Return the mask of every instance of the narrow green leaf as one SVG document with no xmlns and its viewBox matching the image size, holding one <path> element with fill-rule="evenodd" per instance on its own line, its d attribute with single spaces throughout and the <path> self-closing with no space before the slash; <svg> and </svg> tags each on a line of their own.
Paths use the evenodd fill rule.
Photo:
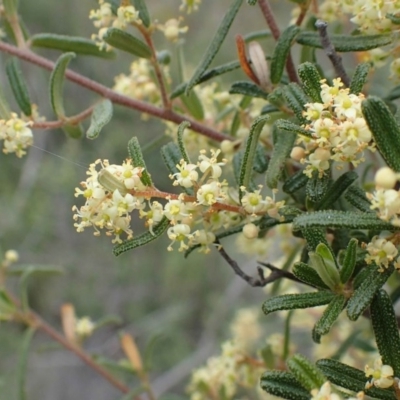
<svg viewBox="0 0 400 400">
<path fill-rule="evenodd" d="M 133 3 L 135 8 L 139 13 L 139 17 L 141 20 L 144 26 L 149 27 L 151 22 L 150 16 L 146 5 L 146 0 L 134 0 Z"/>
<path fill-rule="evenodd" d="M 129 53 L 141 58 L 149 59 L 152 55 L 151 49 L 143 42 L 134 36 L 125 31 L 123 31 L 117 28 L 109 28 L 103 37 L 103 40 L 108 44 L 118 49 Z"/>
<path fill-rule="evenodd" d="M 317 68 L 314 64 L 309 62 L 301 63 L 298 69 L 298 73 L 301 80 L 303 89 L 307 96 L 314 102 L 323 103 L 321 96 L 321 82 L 320 82 L 322 78 Z"/>
<path fill-rule="evenodd" d="M 292 194 L 305 187 L 309 179 L 303 172 L 303 170 L 299 170 L 285 181 L 282 188 L 285 193 Z"/>
<path fill-rule="evenodd" d="M 260 174 L 264 173 L 267 169 L 269 165 L 269 160 L 265 150 L 259 143 L 256 148 L 256 150 L 253 165 L 253 170 L 258 173 Z"/>
<path fill-rule="evenodd" d="M 374 96 L 370 96 L 362 102 L 362 111 L 373 136 L 379 151 L 389 166 L 396 172 L 400 172 L 400 128 L 398 123 L 386 104 L 382 99 Z"/>
<path fill-rule="evenodd" d="M 219 66 L 212 69 L 207 70 L 204 72 L 195 86 L 213 78 L 240 68 L 240 63 L 237 61 L 232 61 L 225 64 Z M 184 93 L 188 84 L 189 83 L 185 82 L 178 85 L 172 92 L 170 96 L 171 99 L 175 98 L 179 96 Z"/>
<path fill-rule="evenodd" d="M 384 46 L 390 44 L 392 41 L 392 35 L 354 35 L 332 34 L 329 37 L 333 46 L 334 46 L 336 51 L 340 52 L 344 52 L 365 51 Z M 297 35 L 296 41 L 300 44 L 318 48 L 322 48 L 321 39 L 319 33 L 310 31 L 304 31 Z"/>
<path fill-rule="evenodd" d="M 360 315 L 364 312 L 371 303 L 375 295 L 382 287 L 386 282 L 393 272 L 393 267 L 386 269 L 382 272 L 379 272 L 377 265 L 376 268 L 369 269 L 367 274 L 362 282 L 354 292 L 348 302 L 347 307 L 347 313 L 350 320 L 354 321 L 358 319 Z"/>
<path fill-rule="evenodd" d="M 333 252 L 329 246 L 324 243 L 319 243 L 316 248 L 315 252 L 309 252 L 310 266 L 314 268 L 325 284 L 333 291 L 341 287 L 340 277 L 339 275 L 338 266 L 335 258 Z"/>
<path fill-rule="evenodd" d="M 186 121 L 184 121 L 179 125 L 178 130 L 177 139 L 179 148 L 182 155 L 182 157 L 185 161 L 186 163 L 190 164 L 191 162 L 188 154 L 185 147 L 183 139 L 183 134 L 185 130 L 185 129 L 190 127 L 190 122 Z"/>
<path fill-rule="evenodd" d="M 70 61 L 76 56 L 75 53 L 70 52 L 64 54 L 59 57 L 57 61 L 51 74 L 50 81 L 50 97 L 51 103 L 53 110 L 58 117 L 63 118 L 65 117 L 65 113 L 63 101 L 63 94 L 64 78 L 65 72 Z"/>
<path fill-rule="evenodd" d="M 308 98 L 305 94 L 302 88 L 296 83 L 292 82 L 284 87 L 282 92 L 284 98 L 288 105 L 293 111 L 295 115 L 301 124 L 306 124 L 309 122 L 303 115 L 304 105 L 309 102 Z"/>
<path fill-rule="evenodd" d="M 315 251 L 318 245 L 321 243 L 328 245 L 328 243 L 325 236 L 325 231 L 321 229 L 315 228 L 305 227 L 302 229 L 302 233 L 307 242 L 307 246 L 309 251 Z"/>
<path fill-rule="evenodd" d="M 247 139 L 244 153 L 241 165 L 240 172 L 239 187 L 245 186 L 244 187 L 248 188 L 253 169 L 252 168 L 254 159 L 256 154 L 256 150 L 259 138 L 263 127 L 269 116 L 260 116 L 255 119 L 250 129 L 249 137 Z M 239 195 L 241 200 L 244 191 L 240 190 Z"/>
<path fill-rule="evenodd" d="M 294 220 L 293 231 L 301 230 L 308 227 L 329 228 L 327 227 L 336 228 L 364 229 L 385 230 L 393 231 L 399 229 L 388 223 L 378 218 L 375 214 L 369 213 L 354 212 L 348 211 L 326 210 L 322 211 L 319 211 L 301 214 Z"/>
<path fill-rule="evenodd" d="M 321 200 L 316 204 L 315 208 L 318 210 L 328 209 L 332 207 L 333 205 L 342 195 L 357 178 L 358 180 L 358 174 L 354 171 L 348 171 L 340 176 L 327 190 Z"/>
<path fill-rule="evenodd" d="M 272 37 L 272 34 L 270 30 L 260 30 L 262 31 L 257 31 L 251 32 L 243 36 L 244 41 L 247 43 L 251 41 L 257 41 L 261 39 L 267 39 Z"/>
<path fill-rule="evenodd" d="M 261 377 L 260 383 L 263 390 L 272 395 L 289 400 L 310 400 L 310 393 L 298 382 L 293 374 L 288 372 L 280 371 L 266 371 Z"/>
<path fill-rule="evenodd" d="M 370 310 L 372 326 L 374 331 L 376 343 L 380 354 L 381 355 L 383 364 L 389 365 L 393 368 L 395 377 L 400 375 L 400 335 L 395 312 L 390 297 L 385 290 L 381 289 L 376 294 L 371 304 Z"/>
<path fill-rule="evenodd" d="M 287 160 L 293 147 L 296 137 L 295 133 L 280 131 L 274 124 L 274 128 L 277 133 L 277 140 L 274 146 L 269 164 L 266 175 L 266 182 L 268 187 L 272 188 L 276 188 Z"/>
<path fill-rule="evenodd" d="M 240 94 L 256 98 L 262 98 L 266 100 L 268 99 L 268 93 L 263 90 L 257 85 L 253 83 L 245 81 L 238 81 L 240 82 L 236 82 L 230 87 L 229 92 L 231 94 Z"/>
<path fill-rule="evenodd" d="M 363 88 L 368 79 L 368 75 L 371 69 L 371 63 L 367 62 L 358 65 L 354 73 L 350 86 L 350 93 L 356 94 L 357 95 L 361 93 L 362 93 Z"/>
<path fill-rule="evenodd" d="M 343 265 L 340 271 L 340 277 L 341 281 L 343 284 L 348 282 L 348 280 L 352 277 L 356 263 L 357 257 L 357 252 L 358 240 L 354 238 L 353 237 L 348 244 L 343 262 Z"/>
<path fill-rule="evenodd" d="M 247 0 L 247 3 L 251 6 L 252 6 L 256 5 L 257 1 L 258 0 Z"/>
<path fill-rule="evenodd" d="M 290 372 L 295 376 L 296 380 L 300 382 L 309 392 L 314 389 L 318 389 L 325 383 L 326 379 L 322 372 L 305 357 L 299 354 L 294 354 L 286 363 Z"/>
<path fill-rule="evenodd" d="M 26 116 L 30 116 L 32 113 L 31 103 L 29 94 L 27 86 L 22 74 L 19 64 L 18 60 L 15 58 L 11 58 L 6 64 L 6 71 L 8 79 L 16 101 L 18 105 L 22 111 Z"/>
<path fill-rule="evenodd" d="M 204 118 L 204 112 L 203 105 L 198 96 L 194 90 L 192 90 L 188 95 L 184 94 L 181 95 L 180 98 L 185 106 L 186 106 L 188 113 L 193 116 L 196 120 L 203 120 Z"/>
<path fill-rule="evenodd" d="M 275 47 L 274 52 L 272 56 L 270 67 L 270 79 L 273 84 L 277 84 L 280 82 L 283 72 L 287 58 L 289 54 L 292 43 L 295 38 L 300 31 L 300 28 L 296 25 L 291 25 L 283 31 L 278 40 Z"/>
<path fill-rule="evenodd" d="M 281 130 L 293 133 L 297 135 L 299 135 L 310 138 L 313 138 L 312 133 L 304 128 L 288 120 L 282 119 L 280 119 L 275 122 L 276 127 Z"/>
<path fill-rule="evenodd" d="M 191 90 L 199 81 L 201 77 L 209 66 L 218 52 L 234 20 L 239 9 L 242 4 L 242 0 L 233 0 L 229 9 L 225 15 L 215 35 L 205 53 L 200 63 L 196 69 L 193 75 L 189 81 L 185 90 L 185 93 L 188 94 Z"/>
<path fill-rule="evenodd" d="M 113 248 L 113 255 L 118 256 L 125 252 L 145 245 L 156 239 L 164 233 L 170 225 L 170 221 L 164 216 L 158 224 L 154 226 L 152 232 L 148 231 L 141 234 L 129 240 L 124 242 L 117 245 Z"/>
<path fill-rule="evenodd" d="M 86 137 L 89 139 L 93 139 L 97 138 L 101 130 L 112 118 L 113 110 L 112 102 L 108 99 L 104 99 L 95 106 L 92 113 L 91 118 L 91 122 L 89 127 L 86 133 Z"/>
<path fill-rule="evenodd" d="M 310 267 L 309 265 L 302 262 L 295 263 L 292 271 L 295 276 L 307 284 L 320 289 L 328 289 L 328 287 L 322 280 L 314 268 Z"/>
<path fill-rule="evenodd" d="M 128 150 L 129 156 L 132 160 L 133 167 L 139 167 L 143 168 L 140 178 L 141 182 L 146 186 L 152 187 L 153 183 L 150 175 L 147 170 L 140 145 L 137 137 L 133 137 L 128 143 Z"/>
<path fill-rule="evenodd" d="M 330 178 L 330 174 L 324 174 L 321 178 L 317 172 L 314 172 L 312 176 L 308 181 L 306 187 L 306 193 L 308 202 L 317 203 L 324 197 L 332 183 L 332 179 Z"/>
<path fill-rule="evenodd" d="M 25 386 L 26 379 L 27 367 L 29 350 L 34 335 L 36 331 L 36 328 L 31 327 L 26 329 L 22 343 L 20 351 L 18 364 L 17 369 L 18 400 L 27 400 L 26 385 Z"/>
<path fill-rule="evenodd" d="M 10 119 L 11 115 L 11 110 L 8 101 L 7 96 L 5 95 L 3 87 L 0 84 L 0 118 L 3 119 L 7 120 Z"/>
<path fill-rule="evenodd" d="M 31 36 L 30 41 L 32 47 L 45 48 L 63 51 L 64 52 L 73 52 L 77 54 L 94 56 L 107 59 L 111 59 L 115 58 L 116 54 L 114 51 L 101 50 L 95 42 L 86 38 L 48 33 L 42 33 Z"/>
<path fill-rule="evenodd" d="M 344 295 L 338 294 L 329 304 L 323 313 L 320 319 L 318 320 L 313 329 L 313 337 L 316 337 L 324 335 L 328 333 L 335 322 L 344 308 L 347 300 Z M 316 342 L 319 343 L 319 341 Z"/>
<path fill-rule="evenodd" d="M 298 294 L 289 294 L 277 296 L 269 299 L 264 302 L 262 308 L 263 312 L 267 315 L 273 312 L 283 310 L 302 309 L 324 305 L 329 303 L 335 296 L 335 294 L 327 291 L 317 291 L 319 292 L 314 292 Z"/>
<path fill-rule="evenodd" d="M 365 375 L 365 372 L 335 360 L 329 359 L 322 359 L 317 361 L 316 365 L 317 365 L 328 379 L 332 383 L 339 386 L 357 393 L 357 392 L 364 391 L 367 396 L 384 400 L 395 400 L 396 398 L 393 391 L 373 387 L 369 389 L 365 389 L 365 385 L 368 379 Z"/>
<path fill-rule="evenodd" d="M 367 198 L 364 190 L 362 190 L 359 186 L 353 185 L 348 188 L 348 189 L 345 194 L 344 197 L 349 203 L 361 211 L 366 212 L 375 213 L 375 211 L 371 210 L 371 204 L 369 200 Z"/>
<path fill-rule="evenodd" d="M 252 98 L 248 96 L 243 96 L 243 97 L 239 104 L 239 109 L 236 107 L 233 108 L 237 109 L 231 123 L 230 133 L 232 136 L 236 136 L 238 130 L 242 122 L 241 119 L 243 112 L 242 110 L 246 109 L 250 104 L 252 102 Z"/>
<path fill-rule="evenodd" d="M 285 320 L 284 333 L 284 340 L 282 356 L 282 360 L 287 360 L 288 357 L 290 352 L 291 336 L 291 320 L 294 314 L 294 310 L 290 310 L 287 315 Z"/>
</svg>

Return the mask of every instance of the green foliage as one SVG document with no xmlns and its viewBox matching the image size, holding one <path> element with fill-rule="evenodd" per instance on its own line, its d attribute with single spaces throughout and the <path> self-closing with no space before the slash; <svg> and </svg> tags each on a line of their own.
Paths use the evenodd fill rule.
<svg viewBox="0 0 400 400">
<path fill-rule="evenodd" d="M 48 33 L 41 33 L 32 36 L 30 39 L 32 47 L 44 48 L 58 50 L 65 52 L 73 52 L 77 54 L 93 56 L 108 59 L 114 59 L 116 55 L 114 51 L 101 50 L 97 44 L 93 41 L 82 37 L 78 37 Z"/>
<path fill-rule="evenodd" d="M 90 125 L 86 133 L 86 137 L 89 139 L 96 139 L 99 135 L 99 134 L 102 129 L 112 118 L 113 110 L 112 102 L 108 99 L 104 99 L 95 106 L 92 113 Z"/>
<path fill-rule="evenodd" d="M 15 98 L 19 106 L 25 115 L 30 116 L 32 113 L 31 102 L 26 83 L 22 75 L 22 70 L 21 72 L 19 64 L 18 59 L 12 58 L 7 62 L 6 68 L 7 76 Z"/>
<path fill-rule="evenodd" d="M 283 72 L 286 61 L 290 51 L 291 46 L 294 40 L 300 31 L 299 27 L 295 25 L 291 25 L 283 32 L 278 40 L 273 53 L 270 66 L 270 78 L 272 83 L 275 84 L 279 83 L 282 77 Z"/>
<path fill-rule="evenodd" d="M 189 81 L 185 89 L 185 93 L 188 94 L 191 90 L 199 81 L 201 77 L 205 72 L 213 60 L 215 56 L 218 52 L 242 4 L 243 0 L 234 0 L 231 5 L 229 9 L 225 15 L 213 39 L 205 52 L 203 57 L 196 69 L 193 75 Z"/>
<path fill-rule="evenodd" d="M 103 37 L 103 39 L 107 44 L 125 52 L 129 53 L 138 57 L 149 59 L 152 55 L 151 49 L 143 42 L 134 36 L 128 33 L 117 28 L 109 28 Z"/>
<path fill-rule="evenodd" d="M 369 127 L 372 133 L 377 146 L 382 156 L 390 167 L 396 172 L 400 172 L 400 128 L 398 123 L 387 105 L 378 97 L 371 96 L 362 103 L 362 111 Z"/>
<path fill-rule="evenodd" d="M 336 51 L 341 52 L 351 52 L 366 51 L 387 45 L 391 43 L 392 39 L 391 35 L 354 35 L 332 34 L 329 37 Z M 315 32 L 303 31 L 297 36 L 296 41 L 300 44 L 318 48 L 322 48 L 321 40 L 319 34 Z"/>
</svg>

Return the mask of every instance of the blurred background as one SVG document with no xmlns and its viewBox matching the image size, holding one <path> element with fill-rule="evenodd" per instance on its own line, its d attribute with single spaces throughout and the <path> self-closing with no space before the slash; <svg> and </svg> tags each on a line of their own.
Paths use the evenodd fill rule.
<svg viewBox="0 0 400 400">
<path fill-rule="evenodd" d="M 95 141 L 67 139 L 61 130 L 35 132 L 35 145 L 23 159 L 0 153 L 0 245 L 3 251 L 13 248 L 20 253 L 20 263 L 58 265 L 64 267 L 65 275 L 32 278 L 29 285 L 30 305 L 60 331 L 60 306 L 65 303 L 73 303 L 78 316 L 88 316 L 95 321 L 107 315 L 120 316 L 121 324 L 107 326 L 97 332 L 84 344 L 88 351 L 117 361 L 124 356 L 119 348 L 118 333 L 120 329 L 133 335 L 142 349 L 155 338 L 151 378 L 155 392 L 164 399 L 186 398 L 185 389 L 192 369 L 204 363 L 207 358 L 219 351 L 219 342 L 229 336 L 229 323 L 237 308 L 254 305 L 258 310 L 266 294 L 262 289 L 253 289 L 239 279 L 214 250 L 207 256 L 194 253 L 187 260 L 178 252 L 167 252 L 167 240 L 160 240 L 116 258 L 112 254 L 112 244 L 107 236 L 94 237 L 91 230 L 78 234 L 73 227 L 71 207 L 79 202 L 74 198 L 74 189 L 84 178 L 88 164 L 99 158 L 107 158 L 113 163 L 120 163 L 127 156 L 126 145 L 131 136 L 137 136 L 144 147 L 156 138 L 161 145 L 169 140 L 163 137 L 164 127 L 158 120 L 143 121 L 137 112 L 115 106 L 115 116 Z M 27 383 L 29 400 L 117 399 L 121 396 L 114 388 L 67 351 L 49 345 L 50 340 L 38 333 L 29 357 Z M 89 11 L 97 6 L 97 2 L 90 0 L 51 1 L 45 0 L 20 0 L 20 13 L 31 33 L 49 32 L 88 37 L 97 30 L 88 18 Z M 230 0 L 211 1 L 204 0 L 199 11 L 184 18 L 190 29 L 186 36 L 186 60 L 194 67 L 200 59 L 203 52 L 215 32 Z M 23 327 L 2 323 L 0 327 L 0 400 L 17 400 L 16 371 Z M 119 53 L 117 60 L 105 61 L 89 57 L 79 57 L 71 63 L 70 68 L 110 87 L 115 75 L 129 72 L 130 57 Z M 265 23 L 258 8 L 243 4 L 241 11 L 213 65 L 236 59 L 234 35 L 265 29 Z M 54 119 L 49 103 L 48 92 L 49 73 L 35 66 L 21 62 L 33 100 L 49 121 Z M 78 113 L 97 99 L 95 95 L 67 81 L 65 88 L 65 104 L 69 115 Z M 158 144 L 145 150 L 145 160 L 158 188 L 162 190 L 170 189 L 170 181 L 161 161 Z M 179 0 L 147 0 L 152 17 L 163 22 L 178 15 Z M 235 254 L 233 243 L 226 240 L 227 249 L 249 273 L 254 274 L 256 262 Z M 290 18 L 290 2 L 272 2 L 279 17 L 286 24 Z M 54 51 L 40 52 L 55 61 L 60 53 Z M 168 45 L 158 32 L 159 51 Z M 0 79 L 6 91 L 10 91 L 3 72 Z M 0 53 L 1 71 L 8 56 Z M 138 223 L 134 233 L 140 233 L 144 228 Z M 237 71 L 236 78 L 243 80 L 245 76 Z M 170 71 L 174 78 L 174 63 Z"/>
</svg>

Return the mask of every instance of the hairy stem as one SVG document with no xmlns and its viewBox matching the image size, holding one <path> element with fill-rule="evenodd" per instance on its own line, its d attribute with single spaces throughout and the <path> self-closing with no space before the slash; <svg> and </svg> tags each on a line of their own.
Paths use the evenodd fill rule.
<svg viewBox="0 0 400 400">
<path fill-rule="evenodd" d="M 190 122 L 192 130 L 218 142 L 225 140 L 232 140 L 232 137 L 217 131 L 212 128 L 200 123 L 185 116 L 179 114 L 169 109 L 160 108 L 148 103 L 133 99 L 118 93 L 111 89 L 99 83 L 70 70 L 67 70 L 65 75 L 67 79 L 100 95 L 116 104 L 148 114 L 154 117 L 173 122 L 179 124 L 184 121 Z M 6 52 L 26 61 L 39 66 L 50 71 L 53 70 L 55 63 L 28 50 L 20 49 L 4 42 L 0 42 L 0 51 Z"/>
<path fill-rule="evenodd" d="M 277 24 L 275 17 L 268 1 L 269 0 L 258 0 L 258 3 L 266 21 L 268 26 L 270 29 L 273 36 L 275 40 L 278 40 L 280 36 L 280 30 Z M 286 63 L 286 68 L 290 81 L 293 82 L 299 83 L 299 81 L 296 70 L 291 54 L 289 53 Z"/>
</svg>

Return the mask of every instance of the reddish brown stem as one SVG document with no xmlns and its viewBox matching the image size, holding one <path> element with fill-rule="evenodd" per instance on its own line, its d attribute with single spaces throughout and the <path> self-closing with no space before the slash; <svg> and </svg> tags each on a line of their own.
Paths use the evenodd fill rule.
<svg viewBox="0 0 400 400">
<path fill-rule="evenodd" d="M 67 123 L 72 124 L 76 124 L 82 121 L 88 117 L 89 116 L 90 116 L 93 111 L 94 106 L 89 107 L 89 108 L 74 116 L 66 118 L 65 120 L 51 121 L 38 121 L 33 123 L 32 128 L 33 129 L 56 129 L 61 127 Z"/>
<path fill-rule="evenodd" d="M 155 47 L 152 38 L 147 29 L 141 25 L 137 27 L 141 32 L 152 53 L 152 57 L 151 61 L 155 72 L 159 87 L 164 108 L 169 109 L 171 108 L 171 104 L 167 92 L 164 77 L 162 72 L 158 61 Z"/>
<path fill-rule="evenodd" d="M 268 1 L 269 0 L 258 0 L 258 3 L 266 21 L 268 26 L 270 29 L 273 36 L 275 40 L 278 40 L 280 36 L 280 30 L 277 24 L 275 17 Z M 289 53 L 286 63 L 286 68 L 290 81 L 293 82 L 299 83 L 299 81 L 294 63 L 291 54 Z"/>
<path fill-rule="evenodd" d="M 187 117 L 179 114 L 171 110 L 157 107 L 153 105 L 122 95 L 103 85 L 68 69 L 65 75 L 67 79 L 100 95 L 110 100 L 114 103 L 151 115 L 158 118 L 179 124 L 184 121 L 189 121 L 191 125 L 192 130 L 218 142 L 225 140 L 234 140 L 231 136 L 219 132 L 209 127 Z M 23 50 L 9 44 L 0 41 L 0 51 L 6 52 L 26 61 L 48 70 L 53 70 L 55 63 L 28 50 Z"/>
<path fill-rule="evenodd" d="M 69 342 L 66 338 L 59 333 L 48 324 L 39 316 L 33 312 L 31 312 L 31 316 L 33 319 L 34 326 L 41 330 L 64 347 L 72 352 L 82 360 L 86 364 L 89 366 L 119 390 L 123 393 L 129 393 L 130 390 L 128 386 L 127 386 L 112 375 L 108 371 L 98 364 L 84 351 L 78 347 L 74 344 Z"/>
</svg>

